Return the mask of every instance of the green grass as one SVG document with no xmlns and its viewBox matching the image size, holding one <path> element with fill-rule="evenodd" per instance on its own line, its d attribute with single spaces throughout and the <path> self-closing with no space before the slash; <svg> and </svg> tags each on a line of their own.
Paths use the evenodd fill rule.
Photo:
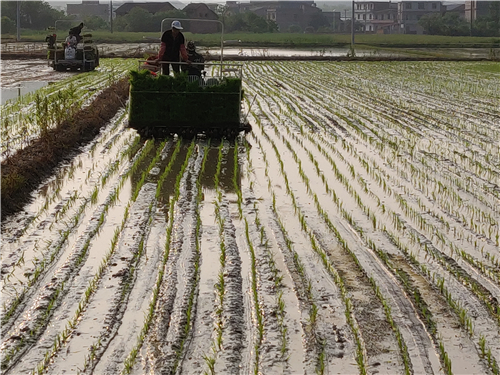
<svg viewBox="0 0 500 375">
<path fill-rule="evenodd" d="M 479 46 L 490 47 L 500 45 L 500 37 L 477 37 L 461 36 L 453 37 L 447 36 L 427 35 L 391 34 L 386 35 L 370 34 L 356 34 L 355 39 L 356 44 L 363 44 L 379 46 L 424 46 L 428 45 L 446 47 L 446 46 L 463 47 Z M 241 40 L 240 45 L 279 46 L 298 47 L 332 47 L 350 44 L 351 38 L 350 34 L 312 34 L 290 33 L 264 33 L 260 34 L 250 33 L 226 33 L 223 40 Z M 159 42 L 160 32 L 123 32 L 93 31 L 93 38 L 96 43 L 130 43 Z M 183 32 L 186 38 L 204 46 L 220 46 L 220 34 L 193 34 L 189 32 Z M 21 34 L 21 40 L 27 42 L 43 42 L 49 31 L 41 31 L 23 30 Z M 15 39 L 15 35 L 2 34 L 2 40 Z"/>
<path fill-rule="evenodd" d="M 475 72 L 482 73 L 496 73 L 500 74 L 500 65 L 496 62 L 480 62 L 482 63 L 471 64 L 467 64 L 465 67 L 466 70 L 474 70 Z"/>
</svg>

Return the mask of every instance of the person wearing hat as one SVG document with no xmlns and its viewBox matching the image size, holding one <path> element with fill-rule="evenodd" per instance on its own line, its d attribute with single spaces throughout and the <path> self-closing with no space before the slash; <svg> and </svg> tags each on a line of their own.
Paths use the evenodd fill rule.
<svg viewBox="0 0 500 375">
<path fill-rule="evenodd" d="M 81 39 L 81 37 L 80 35 L 84 26 L 83 22 L 82 21 L 79 25 L 69 29 L 69 37 L 73 36 L 76 38 L 76 42 L 79 43 Z"/>
<path fill-rule="evenodd" d="M 195 45 L 193 41 L 189 41 L 187 45 L 187 49 L 188 59 L 191 63 L 194 63 L 194 65 L 183 65 L 182 70 L 188 72 L 188 75 L 192 75 L 200 77 L 204 68 L 204 64 L 205 60 L 201 54 L 197 53 Z"/>
<path fill-rule="evenodd" d="M 181 31 L 183 28 L 179 20 L 174 20 L 171 25 L 171 29 L 164 32 L 161 38 L 161 43 L 159 55 L 158 54 L 160 61 L 169 61 L 169 63 L 162 63 L 162 74 L 168 75 L 170 73 L 169 68 L 171 63 L 173 71 L 178 73 L 180 70 L 180 64 L 176 64 L 172 62 L 179 62 L 181 55 L 183 61 L 189 62 L 185 46 L 185 38 Z"/>
</svg>

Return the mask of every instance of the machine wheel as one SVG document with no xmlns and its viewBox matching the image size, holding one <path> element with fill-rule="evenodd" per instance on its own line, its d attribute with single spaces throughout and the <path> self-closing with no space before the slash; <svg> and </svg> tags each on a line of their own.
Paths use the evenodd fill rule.
<svg viewBox="0 0 500 375">
<path fill-rule="evenodd" d="M 93 61 L 88 61 L 90 62 L 85 62 L 84 67 L 84 71 L 91 71 L 95 70 L 95 62 Z"/>
</svg>

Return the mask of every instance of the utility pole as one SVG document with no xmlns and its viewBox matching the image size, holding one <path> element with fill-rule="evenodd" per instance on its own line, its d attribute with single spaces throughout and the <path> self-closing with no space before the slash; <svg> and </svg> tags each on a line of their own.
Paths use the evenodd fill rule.
<svg viewBox="0 0 500 375">
<path fill-rule="evenodd" d="M 20 42 L 20 4 L 19 0 L 17 0 L 16 3 L 17 23 L 16 21 L 16 41 Z"/>
<path fill-rule="evenodd" d="M 351 50 L 354 51 L 355 37 L 355 29 L 354 25 L 355 21 L 355 1 L 353 0 L 352 3 L 352 7 L 351 26 Z"/>
<path fill-rule="evenodd" d="M 470 36 L 474 35 L 473 34 L 473 20 L 474 18 L 473 13 L 474 1 L 470 1 Z"/>
<path fill-rule="evenodd" d="M 335 32 L 335 25 L 336 27 L 335 23 L 336 25 L 335 18 L 335 9 L 333 9 L 332 14 L 333 14 L 332 21 L 332 28 L 334 34 Z"/>
<path fill-rule="evenodd" d="M 113 33 L 113 7 L 112 0 L 110 0 L 110 32 Z"/>
</svg>

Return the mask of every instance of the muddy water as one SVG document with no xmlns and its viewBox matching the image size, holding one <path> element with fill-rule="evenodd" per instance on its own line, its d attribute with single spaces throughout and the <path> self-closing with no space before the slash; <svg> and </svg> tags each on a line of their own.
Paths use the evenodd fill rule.
<svg viewBox="0 0 500 375">
<path fill-rule="evenodd" d="M 142 139 L 127 126 L 126 118 L 118 114 L 98 137 L 38 188 L 24 211 L 2 223 L 2 370 L 8 374 L 44 372 L 53 374 L 180 373 L 282 374 L 375 373 L 477 374 L 494 373 L 500 358 L 500 330 L 498 306 L 500 274 L 498 232 L 500 217 L 499 175 L 500 121 L 498 75 L 485 73 L 488 67 L 445 63 L 380 64 L 274 63 L 247 63 L 245 89 L 249 99 L 257 96 L 248 116 L 254 130 L 233 142 L 216 140 Z"/>
</svg>

